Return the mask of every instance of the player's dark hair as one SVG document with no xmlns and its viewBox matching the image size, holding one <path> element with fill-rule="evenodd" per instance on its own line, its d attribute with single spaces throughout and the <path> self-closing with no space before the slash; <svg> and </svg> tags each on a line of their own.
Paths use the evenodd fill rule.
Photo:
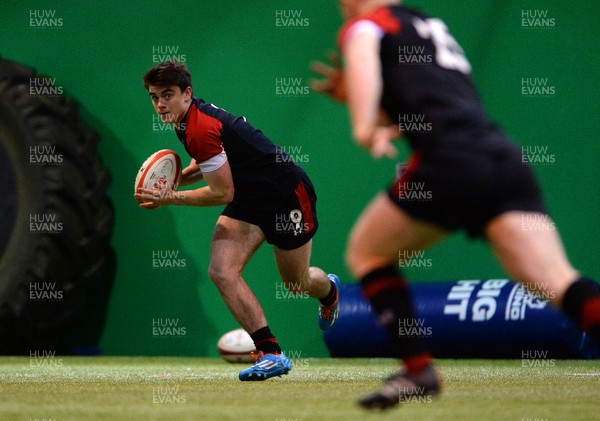
<svg viewBox="0 0 600 421">
<path fill-rule="evenodd" d="M 150 85 L 153 85 L 161 87 L 174 86 L 178 86 L 183 92 L 188 86 L 192 87 L 192 80 L 191 75 L 184 64 L 182 64 L 175 60 L 168 60 L 153 67 L 147 71 L 143 78 L 145 88 L 148 89 Z"/>
</svg>

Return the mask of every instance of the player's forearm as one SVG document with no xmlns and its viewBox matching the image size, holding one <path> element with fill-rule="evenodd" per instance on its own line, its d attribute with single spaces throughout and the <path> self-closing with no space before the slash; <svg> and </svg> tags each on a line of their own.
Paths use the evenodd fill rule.
<svg viewBox="0 0 600 421">
<path fill-rule="evenodd" d="M 195 183 L 200 181 L 204 178 L 199 166 L 193 158 L 187 167 L 182 170 L 182 176 L 180 186 L 184 186 Z"/>
<path fill-rule="evenodd" d="M 373 101 L 366 101 L 365 99 L 373 96 L 373 91 L 369 91 L 358 87 L 354 87 L 349 94 L 349 112 L 351 121 L 352 137 L 357 144 L 367 149 L 370 149 L 377 124 L 377 108 L 371 106 Z"/>
<path fill-rule="evenodd" d="M 197 206 L 202 207 L 226 205 L 233 200 L 233 188 L 229 189 L 214 189 L 209 186 L 205 186 L 200 188 L 192 190 L 180 191 L 176 192 L 176 193 L 171 204 L 183 206 Z"/>
<path fill-rule="evenodd" d="M 192 172 L 190 171 L 186 173 L 184 169 L 184 172 L 182 172 L 182 178 L 180 184 L 180 186 L 185 186 L 201 181 L 203 178 L 203 173 L 200 171 Z"/>
<path fill-rule="evenodd" d="M 360 145 L 368 149 L 372 146 L 379 116 L 379 106 L 382 88 L 381 72 L 378 53 L 378 40 L 369 34 L 360 34 L 352 39 L 346 46 L 345 52 L 346 66 L 346 90 L 348 94 L 348 103 L 352 126 L 352 134 L 355 141 Z"/>
</svg>

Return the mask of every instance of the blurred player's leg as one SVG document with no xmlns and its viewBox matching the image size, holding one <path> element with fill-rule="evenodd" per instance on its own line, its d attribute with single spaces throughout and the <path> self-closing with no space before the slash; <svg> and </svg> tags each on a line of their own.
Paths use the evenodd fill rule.
<svg viewBox="0 0 600 421">
<path fill-rule="evenodd" d="M 275 256 L 279 272 L 283 282 L 287 289 L 297 294 L 307 293 L 311 297 L 317 298 L 320 302 L 319 315 L 319 322 L 321 329 L 326 330 L 330 329 L 335 322 L 339 311 L 338 291 L 339 281 L 335 275 L 327 275 L 322 269 L 315 267 L 309 267 L 312 248 L 312 239 L 301 247 L 291 250 L 285 250 L 274 246 Z"/>
<path fill-rule="evenodd" d="M 382 194 L 375 198 L 360 217 L 351 234 L 347 254 L 348 264 L 354 276 L 361 280 L 362 289 L 378 316 L 379 322 L 394 340 L 397 356 L 403 360 L 404 368 L 389 379 L 381 390 L 362 399 L 359 404 L 367 408 L 383 408 L 397 404 L 408 396 L 423 395 L 434 395 L 439 389 L 439 380 L 435 371 L 431 364 L 431 356 L 423 338 L 398 335 L 401 321 L 413 321 L 415 317 L 412 302 L 406 282 L 398 270 L 398 252 L 423 250 L 443 238 L 449 233 L 433 225 L 412 218 L 393 203 L 386 195 Z"/>
<path fill-rule="evenodd" d="M 516 280 L 523 283 L 531 290 L 550 294 L 544 296 L 549 298 L 556 304 L 560 304 L 561 299 L 571 282 L 578 277 L 578 273 L 569 263 L 554 223 L 543 214 L 536 214 L 513 211 L 502 214 L 491 221 L 486 228 L 486 235 L 495 254 L 509 275 Z M 541 222 L 534 224 L 523 224 L 528 220 Z"/>
<path fill-rule="evenodd" d="M 391 265 L 398 266 L 399 251 L 413 251 L 425 249 L 446 237 L 449 233 L 445 230 L 412 217 L 393 203 L 383 192 L 375 198 L 364 211 L 354 226 L 350 235 L 347 253 L 347 262 L 354 276 L 360 278 L 374 269 Z"/>
<path fill-rule="evenodd" d="M 593 280 L 582 278 L 569 262 L 564 250 L 563 245 L 555 225 L 547 215 L 543 214 L 519 212 L 514 211 L 502 214 L 491 221 L 486 229 L 486 234 L 495 254 L 510 276 L 523 284 L 532 291 L 536 291 L 562 309 L 595 338 L 596 342 L 600 345 L 600 286 Z"/>
</svg>

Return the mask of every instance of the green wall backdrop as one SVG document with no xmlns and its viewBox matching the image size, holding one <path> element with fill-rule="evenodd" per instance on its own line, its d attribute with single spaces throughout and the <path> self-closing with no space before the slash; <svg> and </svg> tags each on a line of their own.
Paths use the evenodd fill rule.
<svg viewBox="0 0 600 421">
<path fill-rule="evenodd" d="M 237 326 L 207 276 L 209 241 L 220 208 L 167 208 L 149 212 L 138 208 L 132 196 L 135 173 L 148 154 L 165 147 L 186 154 L 173 132 L 158 124 L 140 78 L 153 63 L 171 54 L 186 62 L 194 77 L 194 93 L 234 113 L 244 115 L 272 139 L 292 152 L 312 177 L 318 192 L 321 229 L 314 242 L 313 264 L 340 274 L 344 283 L 353 282 L 344 266 L 343 254 L 347 233 L 363 207 L 391 178 L 396 162 L 373 160 L 350 142 L 346 109 L 305 88 L 311 75 L 309 61 L 323 58 L 333 44 L 340 21 L 336 0 L 279 1 L 96 1 L 4 1 L 0 6 L 0 55 L 24 63 L 56 79 L 55 84 L 82 103 L 83 119 L 103 137 L 99 152 L 115 178 L 109 192 L 117 211 L 113 244 L 118 254 L 118 270 L 101 347 L 105 354 L 188 355 L 215 355 L 218 336 Z M 473 64 L 475 79 L 488 111 L 521 146 L 543 147 L 554 163 L 535 165 L 551 212 L 556 221 L 574 265 L 590 276 L 600 277 L 597 243 L 600 236 L 600 176 L 598 136 L 600 53 L 599 6 L 594 2 L 578 3 L 576 8 L 564 1 L 503 1 L 481 0 L 446 1 L 406 1 L 444 19 Z M 289 300 L 282 292 L 270 247 L 262 246 L 244 274 L 265 308 L 270 324 L 285 349 L 307 358 L 327 355 L 316 324 L 317 301 L 302 299 Z M 432 267 L 407 269 L 408 277 L 414 281 L 505 277 L 484 243 L 467 241 L 461 233 L 425 253 Z M 43 28 L 30 26 L 31 10 L 52 10 L 63 25 Z M 522 96 L 522 79 L 542 78 L 555 94 Z M 546 26 L 524 27 L 522 21 L 523 10 L 546 12 Z M 178 324 L 180 336 L 155 336 L 152 325 L 156 323 Z M 289 97 L 276 89 L 278 83 L 292 81 L 303 89 Z M 303 26 L 278 26 L 277 15 L 297 17 Z M 161 262 L 181 267 L 156 268 Z M 407 149 L 402 147 L 401 159 L 406 159 Z"/>
</svg>

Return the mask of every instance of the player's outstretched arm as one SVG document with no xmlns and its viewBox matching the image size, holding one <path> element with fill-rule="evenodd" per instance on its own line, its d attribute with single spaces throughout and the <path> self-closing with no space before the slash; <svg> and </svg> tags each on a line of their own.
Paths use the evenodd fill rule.
<svg viewBox="0 0 600 421">
<path fill-rule="evenodd" d="M 385 156 L 396 157 L 397 151 L 391 141 L 401 135 L 397 125 L 378 126 L 380 114 L 380 104 L 383 86 L 379 53 L 379 40 L 376 35 L 370 32 L 361 32 L 355 34 L 347 40 L 344 46 L 345 76 L 345 88 L 348 98 L 348 103 L 353 137 L 358 144 L 370 150 L 372 155 L 377 158 Z"/>
</svg>

